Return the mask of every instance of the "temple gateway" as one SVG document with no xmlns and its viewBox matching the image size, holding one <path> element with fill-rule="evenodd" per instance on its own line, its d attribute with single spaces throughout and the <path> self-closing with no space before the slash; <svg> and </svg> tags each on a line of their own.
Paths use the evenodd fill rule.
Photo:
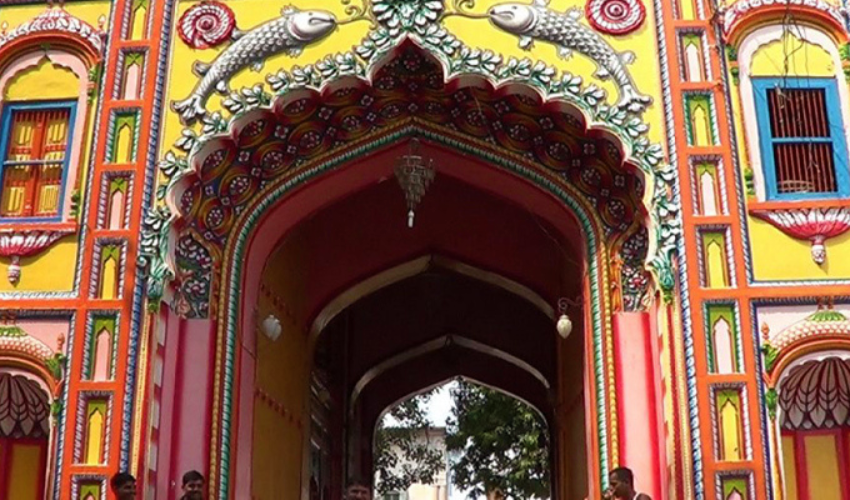
<svg viewBox="0 0 850 500">
<path fill-rule="evenodd" d="M 140 499 L 177 500 L 186 470 L 203 472 L 209 499 L 341 500 L 347 477 L 372 474 L 376 423 L 389 406 L 458 375 L 517 397 L 540 411 L 551 434 L 551 500 L 599 499 L 615 467 L 632 468 L 639 490 L 658 500 L 850 500 L 850 115 L 848 18 L 840 0 L 0 0 L 0 499 L 112 500 L 108 479 L 121 470 L 136 476 Z"/>
</svg>

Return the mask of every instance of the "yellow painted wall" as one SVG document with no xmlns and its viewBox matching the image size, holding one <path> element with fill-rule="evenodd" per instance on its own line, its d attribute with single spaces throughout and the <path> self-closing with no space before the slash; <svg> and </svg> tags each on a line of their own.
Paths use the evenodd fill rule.
<svg viewBox="0 0 850 500">
<path fill-rule="evenodd" d="M 24 101 L 59 100 L 76 100 L 79 96 L 80 81 L 71 70 L 52 63 L 46 58 L 41 61 L 39 65 L 20 72 L 11 79 L 3 91 L 4 100 L 17 102 Z"/>
<path fill-rule="evenodd" d="M 841 256 L 850 255 L 850 234 L 826 241 L 828 261 L 820 267 L 812 261 L 809 242 L 791 238 L 765 221 L 750 217 L 748 222 L 755 280 L 761 281 L 782 280 L 818 280 L 850 278 L 850 260 Z M 781 39 L 765 45 L 755 52 L 750 69 L 752 75 L 758 77 L 787 75 L 791 77 L 801 76 L 830 77 L 843 74 L 841 68 L 836 68 L 830 55 L 825 49 L 817 45 L 802 41 L 791 33 Z M 740 164 L 743 170 L 751 168 L 739 93 L 741 88 L 735 88 L 733 94 L 733 112 L 736 122 L 737 140 L 742 152 Z M 838 84 L 847 84 L 842 76 Z M 749 198 L 749 204 L 756 198 Z"/>
<path fill-rule="evenodd" d="M 76 259 L 78 244 L 76 235 L 72 235 L 55 243 L 50 249 L 35 256 L 21 259 L 21 265 L 22 271 L 19 283 L 15 287 L 6 278 L 7 270 L 10 263 L 10 258 L 0 258 L 0 292 L 17 291 L 69 291 L 73 289 L 75 275 Z"/>
<path fill-rule="evenodd" d="M 33 257 L 21 259 L 22 276 L 18 284 L 14 286 L 5 279 L 0 279 L 0 291 L 68 291 L 73 289 L 78 245 L 75 238 L 64 239 L 43 252 Z M 80 83 L 74 72 L 45 60 L 37 66 L 21 72 L 9 81 L 3 92 L 4 100 L 17 102 L 24 101 L 61 99 L 76 99 L 79 94 Z M 0 259 L 0 272 L 6 272 L 10 259 Z M 70 190 L 73 184 L 73 180 L 66 180 L 66 190 Z"/>
<path fill-rule="evenodd" d="M 811 259 L 810 242 L 789 237 L 768 223 L 758 219 L 750 218 L 749 223 L 753 255 L 754 276 L 759 280 L 794 280 L 817 279 L 850 279 L 850 260 L 845 256 L 850 255 L 850 232 L 843 235 L 826 241 L 827 259 L 825 263 L 819 266 Z"/>
<path fill-rule="evenodd" d="M 830 435 L 811 435 L 805 436 L 806 460 L 810 499 L 838 499 L 842 496 L 839 478 L 846 473 L 839 470 L 836 442 L 834 437 Z"/>
<path fill-rule="evenodd" d="M 75 235 L 64 239 L 36 257 L 21 259 L 22 275 L 18 286 L 13 286 L 4 278 L 10 259 L 0 259 L 0 292 L 17 291 L 69 291 L 73 289 L 78 247 Z M 36 68 L 28 70 L 13 78 L 2 92 L 4 101 L 21 101 L 55 99 L 77 99 L 80 91 L 80 84 L 76 76 L 69 70 L 44 62 Z M 67 12 L 97 28 L 102 20 L 108 21 L 112 2 L 105 0 L 67 3 L 64 8 Z M 9 31 L 43 13 L 48 8 L 44 2 L 28 5 L 9 5 L 0 9 L 0 28 Z M 86 142 L 83 146 L 78 172 L 82 177 L 80 186 L 85 186 L 85 173 L 92 142 L 93 111 L 97 105 L 97 101 L 90 103 L 86 130 L 74 130 L 74 134 L 85 134 Z M 76 181 L 70 178 L 66 183 L 65 196 L 71 196 Z"/>
<path fill-rule="evenodd" d="M 782 439 L 782 455 L 784 478 L 784 486 L 785 498 L 788 500 L 797 500 L 798 496 L 797 491 L 798 486 L 796 476 L 796 451 L 794 447 L 794 438 L 789 436 L 784 436 Z"/>
<path fill-rule="evenodd" d="M 312 356 L 308 338 L 304 331 L 304 318 L 287 314 L 285 310 L 276 308 L 269 298 L 261 295 L 258 307 L 258 317 L 263 319 L 272 313 L 280 320 L 283 333 L 275 343 L 261 334 L 257 334 L 257 355 L 256 376 L 257 386 L 286 408 L 287 416 L 283 417 L 259 399 L 255 398 L 252 496 L 258 500 L 281 498 L 299 498 L 300 494 L 304 439 L 309 431 L 308 393 Z M 306 256 L 300 249 L 297 235 L 293 235 L 282 249 L 273 255 L 263 277 L 263 284 L 269 288 L 292 310 L 297 310 L 307 278 L 299 271 Z M 299 421 L 303 423 L 300 428 L 295 423 Z M 288 420 L 291 412 L 294 421 Z"/>
<path fill-rule="evenodd" d="M 11 469 L 8 474 L 10 496 L 14 499 L 27 500 L 36 500 L 38 496 L 38 488 L 44 472 L 41 466 L 40 458 L 43 447 L 36 444 L 22 444 L 18 443 L 12 445 L 11 458 Z"/>
<path fill-rule="evenodd" d="M 779 76 L 783 75 L 792 76 L 831 77 L 836 75 L 836 69 L 832 59 L 828 52 L 821 47 L 801 40 L 789 32 L 781 39 L 765 45 L 756 51 L 751 66 L 751 74 L 756 77 L 765 76 Z"/>
<path fill-rule="evenodd" d="M 472 47 L 485 48 L 501 54 L 506 58 L 541 60 L 564 71 L 581 76 L 587 84 L 593 83 L 608 91 L 608 100 L 613 103 L 618 97 L 613 83 L 601 81 L 592 76 L 596 65 L 577 52 L 568 60 L 559 59 L 555 46 L 538 42 L 531 51 L 526 52 L 518 47 L 518 38 L 498 30 L 486 20 L 449 17 L 443 21 L 443 26 Z M 606 38 L 617 51 L 633 51 L 637 59 L 629 68 L 640 92 L 653 97 L 654 102 L 643 118 L 650 124 L 649 138 L 654 142 L 663 143 L 663 110 L 661 106 L 661 88 L 654 20 L 652 9 L 647 9 L 647 19 L 639 30 L 627 36 Z M 350 50 L 361 42 L 368 29 L 368 23 L 357 22 L 340 27 L 329 36 L 317 44 L 308 46 L 300 56 L 294 58 L 284 55 L 268 59 L 260 72 L 245 70 L 231 81 L 231 89 L 237 89 L 265 82 L 266 75 L 276 71 L 314 63 L 328 55 Z M 340 19 L 346 19 L 343 2 L 332 0 L 242 0 L 227 4 L 235 13 L 238 29 L 247 30 L 277 16 L 282 7 L 290 4 L 302 9 L 322 9 L 333 13 Z M 190 72 L 194 61 L 211 62 L 226 46 L 203 50 L 193 50 L 177 37 L 173 37 L 171 65 L 167 91 L 168 102 L 183 100 L 189 96 L 199 79 Z M 164 127 L 161 156 L 173 147 L 183 128 L 176 113 L 168 109 Z M 585 0 L 551 0 L 550 8 L 561 13 L 572 7 L 584 9 Z M 492 6 L 506 2 L 506 0 L 477 0 L 474 12 L 485 13 Z M 221 110 L 221 96 L 213 95 L 207 107 L 210 111 Z M 188 1 L 178 4 L 178 17 L 198 1 Z"/>
<path fill-rule="evenodd" d="M 99 26 L 101 16 L 103 16 L 104 21 L 108 23 L 111 2 L 108 0 L 89 0 L 80 2 L 67 2 L 64 7 L 67 12 L 76 17 L 86 22 L 96 28 Z M 4 6 L 0 12 L 0 26 L 7 22 L 7 29 L 10 31 L 27 20 L 28 21 L 42 13 L 48 8 L 46 2 L 44 3 L 36 3 L 29 5 L 12 5 Z"/>
</svg>

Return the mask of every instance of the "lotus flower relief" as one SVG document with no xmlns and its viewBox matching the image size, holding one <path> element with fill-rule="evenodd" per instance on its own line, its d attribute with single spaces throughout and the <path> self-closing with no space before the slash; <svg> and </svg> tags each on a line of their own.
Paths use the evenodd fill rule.
<svg viewBox="0 0 850 500">
<path fill-rule="evenodd" d="M 73 233 L 75 230 L 1 230 L 0 235 L 0 256 L 12 259 L 7 270 L 7 277 L 10 283 L 15 284 L 19 281 L 21 275 L 20 258 L 35 255 L 49 247 L 60 239 Z"/>
<path fill-rule="evenodd" d="M 375 0 L 372 5 L 372 11 L 377 21 L 387 29 L 391 37 L 395 37 L 402 32 L 414 32 L 421 35 L 427 30 L 428 26 L 436 22 L 442 13 L 444 8 L 442 0 Z"/>
<path fill-rule="evenodd" d="M 816 264 L 821 265 L 826 261 L 826 253 L 825 240 L 842 235 L 850 229 L 850 208 L 830 208 L 828 209 L 801 209 L 779 210 L 757 210 L 751 214 L 773 225 L 791 237 L 810 241 L 812 259 Z"/>
</svg>

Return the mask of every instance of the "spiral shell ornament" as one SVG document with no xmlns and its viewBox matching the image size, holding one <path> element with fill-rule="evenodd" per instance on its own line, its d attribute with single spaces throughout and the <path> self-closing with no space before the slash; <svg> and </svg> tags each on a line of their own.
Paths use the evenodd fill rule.
<svg viewBox="0 0 850 500">
<path fill-rule="evenodd" d="M 181 17 L 178 23 L 178 32 L 181 39 L 189 46 L 196 49 L 204 49 L 217 46 L 228 40 L 231 36 L 235 28 L 235 17 L 233 11 L 222 3 L 214 1 L 206 1 L 189 8 Z"/>
<path fill-rule="evenodd" d="M 586 7 L 586 16 L 592 26 L 597 30 L 603 33 L 613 35 L 622 35 L 630 33 L 638 29 L 643 23 L 646 17 L 646 10 L 641 0 L 588 0 Z"/>
</svg>

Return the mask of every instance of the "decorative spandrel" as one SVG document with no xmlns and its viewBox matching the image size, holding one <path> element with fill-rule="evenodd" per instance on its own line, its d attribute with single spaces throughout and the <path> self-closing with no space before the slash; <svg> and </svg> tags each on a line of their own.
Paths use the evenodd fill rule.
<svg viewBox="0 0 850 500">
<path fill-rule="evenodd" d="M 630 310 L 644 305 L 650 284 L 647 262 L 663 291 L 672 290 L 679 209 L 674 197 L 672 168 L 664 164 L 662 147 L 649 141 L 649 127 L 642 118 L 652 100 L 640 91 L 628 68 L 635 55 L 613 47 L 609 37 L 631 33 L 642 25 L 646 12 L 641 0 L 579 2 L 584 8 L 551 7 L 546 1 L 515 2 L 455 0 L 377 0 L 369 3 L 345 2 L 329 10 L 289 7 L 272 19 L 243 26 L 239 13 L 215 2 L 202 2 L 182 12 L 179 43 L 217 52 L 193 64 L 198 80 L 179 94 L 173 93 L 171 120 L 179 117 L 184 127 L 172 150 L 162 154 L 161 171 L 168 184 L 158 190 L 159 205 L 147 217 L 140 262 L 147 268 L 149 295 L 156 300 L 165 292 L 164 283 L 185 272 L 170 245 L 182 235 L 169 235 L 177 218 L 192 222 L 179 225 L 203 240 L 211 255 L 219 256 L 231 225 L 250 201 L 279 178 L 300 170 L 329 150 L 341 155 L 364 133 L 399 127 L 410 120 L 414 130 L 424 126 L 454 127 L 454 134 L 475 137 L 539 161 L 587 196 L 602 222 L 613 253 L 627 252 L 611 264 L 624 285 L 616 291 L 619 306 Z M 606 89 L 557 68 L 564 66 L 557 58 L 537 61 L 496 52 L 505 49 L 539 55 L 535 43 L 579 63 L 576 67 L 596 66 L 594 79 L 608 79 L 617 95 L 609 99 Z M 552 110 L 567 104 L 571 111 L 540 119 L 536 127 L 505 123 L 503 107 L 522 111 L 533 105 Z M 461 22 L 498 32 L 502 44 L 492 51 L 467 45 L 468 30 L 451 31 Z M 366 35 L 348 51 L 335 53 L 305 65 L 287 65 L 336 44 L 349 32 L 354 24 Z M 490 90 L 523 86 L 523 91 L 499 102 L 495 95 L 468 96 L 470 81 Z M 487 102 L 491 115 L 485 116 L 471 108 L 449 115 L 448 99 Z M 426 56 L 421 62 L 437 68 L 406 78 L 402 65 L 418 61 L 408 56 L 411 47 Z M 261 157 L 241 147 L 229 148 L 234 140 L 250 148 L 259 137 L 274 138 Z M 273 71 L 262 83 L 236 89 L 263 68 Z M 386 94 L 408 94 L 409 107 L 395 109 Z M 591 128 L 623 142 L 582 140 Z M 602 162 L 630 167 L 609 175 L 598 170 Z M 365 111 L 334 122 L 346 106 L 356 106 Z M 325 124 L 301 135 L 304 120 Z M 183 304 L 183 309 L 209 309 L 191 300 Z M 639 214 L 651 212 L 651 224 L 638 223 Z M 200 213 L 197 204 L 206 199 L 221 201 L 210 204 Z M 408 90 L 410 84 L 426 85 L 430 92 Z M 557 134 L 564 125 L 576 132 Z M 230 183 L 217 182 L 226 171 Z"/>
</svg>

